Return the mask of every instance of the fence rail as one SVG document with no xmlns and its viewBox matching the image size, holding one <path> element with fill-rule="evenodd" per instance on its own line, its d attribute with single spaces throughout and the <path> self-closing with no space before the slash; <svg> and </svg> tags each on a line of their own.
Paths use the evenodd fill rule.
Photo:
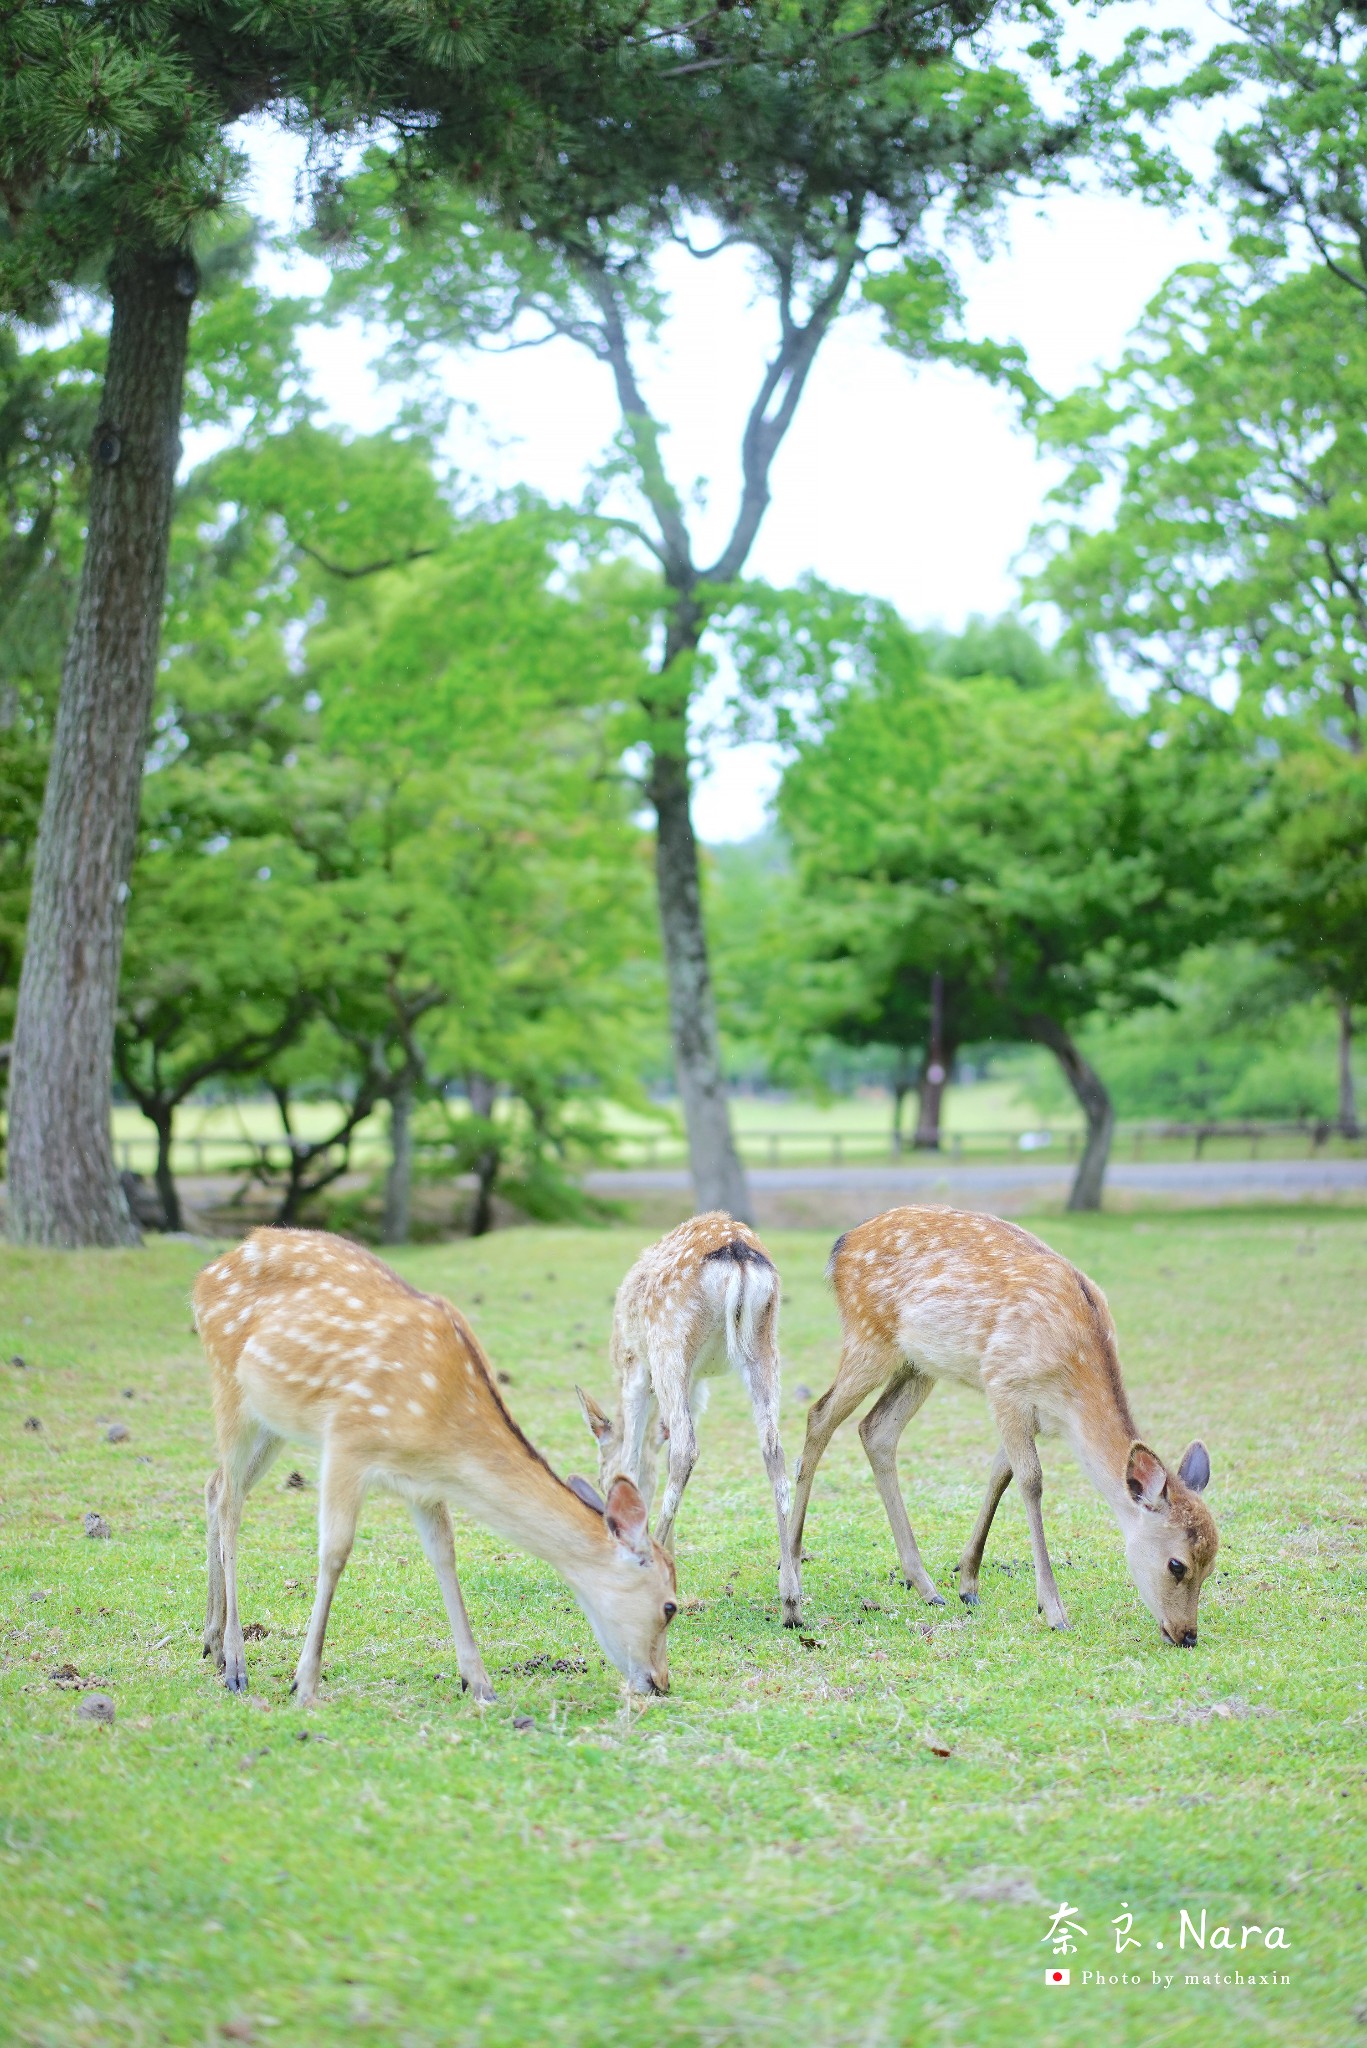
<svg viewBox="0 0 1367 2048">
<path fill-rule="evenodd" d="M 1019 1155 L 1036 1158 L 1047 1155 L 1070 1162 L 1078 1157 L 1083 1135 L 1077 1128 L 1041 1125 L 1031 1130 L 946 1131 L 939 1151 L 894 1146 L 887 1131 L 812 1129 L 740 1131 L 736 1138 L 744 1163 L 753 1167 L 810 1164 L 960 1163 L 972 1159 Z M 1355 1152 L 1367 1151 L 1367 1132 L 1348 1134 L 1329 1121 L 1290 1120 L 1278 1122 L 1152 1122 L 1118 1127 L 1111 1157 L 1179 1156 L 1190 1145 L 1192 1158 L 1201 1159 L 1210 1145 L 1235 1145 L 1256 1160 L 1264 1147 L 1305 1148 L 1312 1158 L 1332 1143 Z M 199 1178 L 285 1170 L 291 1146 L 283 1136 L 258 1140 L 242 1134 L 177 1138 L 172 1151 L 175 1173 Z M 626 1169 L 687 1164 L 687 1139 L 679 1132 L 628 1133 L 617 1139 L 607 1163 Z M 150 1174 L 155 1163 L 156 1140 L 152 1133 L 119 1137 L 114 1143 L 119 1168 Z M 449 1140 L 419 1140 L 416 1149 L 433 1165 L 455 1153 Z M 378 1164 L 383 1154 L 372 1138 L 355 1150 L 357 1169 Z"/>
</svg>

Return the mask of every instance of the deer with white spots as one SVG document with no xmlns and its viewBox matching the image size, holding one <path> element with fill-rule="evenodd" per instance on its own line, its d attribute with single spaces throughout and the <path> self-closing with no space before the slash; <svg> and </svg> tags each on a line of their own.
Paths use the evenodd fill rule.
<svg viewBox="0 0 1367 2048">
<path fill-rule="evenodd" d="M 788 1537 L 789 1490 L 779 1433 L 780 1373 L 777 1332 L 780 1291 L 778 1273 L 753 1230 L 716 1210 L 689 1219 L 643 1253 L 623 1281 L 616 1296 L 610 1350 L 617 1383 L 615 1419 L 577 1388 L 582 1413 L 599 1447 L 600 1486 L 617 1473 L 627 1474 L 649 1505 L 653 1495 L 657 1432 L 668 1444 L 668 1477 L 655 1533 L 657 1541 L 672 1550 L 674 1522 L 697 1455 L 696 1421 L 705 1406 L 708 1378 L 734 1368 L 749 1395 L 776 1509 L 780 1556 L 780 1597 L 785 1624 L 796 1625 L 799 1612 L 798 1574 Z"/>
<path fill-rule="evenodd" d="M 944 1604 L 922 1562 L 898 1484 L 896 1460 L 900 1436 L 939 1378 L 954 1379 L 985 1394 L 1001 1441 L 983 1507 L 958 1567 L 960 1598 L 976 1607 L 983 1550 L 997 1507 L 1013 1476 L 1022 1494 L 1031 1540 L 1038 1606 L 1053 1629 L 1068 1627 L 1045 1541 L 1037 1434 L 1062 1435 L 1121 1525 L 1130 1574 L 1168 1641 L 1195 1646 L 1198 1599 L 1218 1548 L 1215 1524 L 1199 1496 L 1211 1476 L 1206 1447 L 1193 1441 L 1173 1472 L 1137 1436 L 1120 1373 L 1114 1324 L 1101 1289 L 1037 1238 L 1009 1222 L 941 1207 L 904 1207 L 862 1224 L 836 1241 L 829 1263 L 844 1337 L 836 1381 L 810 1409 L 792 1516 L 792 1553 L 801 1561 L 804 1521 L 817 1465 L 837 1427 L 874 1391 L 884 1389 L 860 1423 L 860 1434 L 890 1523 L 905 1581 L 932 1604 Z"/>
<path fill-rule="evenodd" d="M 246 1691 L 247 1677 L 237 1589 L 238 1537 L 245 1499 L 288 1438 L 321 1447 L 317 1594 L 292 1688 L 304 1704 L 315 1699 L 330 1604 L 353 1544 L 362 1499 L 370 1486 L 385 1487 L 405 1500 L 443 1595 L 463 1684 L 482 1702 L 495 1697 L 465 1611 L 455 1567 L 450 1502 L 555 1568 L 573 1591 L 602 1649 L 636 1693 L 668 1691 L 666 1630 L 678 1607 L 674 1563 L 649 1535 L 646 1508 L 635 1486 L 623 1478 L 602 1502 L 585 1480 L 560 1481 L 505 1408 L 475 1334 L 447 1300 L 417 1291 L 359 1245 L 320 1232 L 262 1228 L 200 1273 L 193 1291 L 195 1322 L 209 1358 L 220 1465 L 207 1484 L 208 1594 L 204 1655 L 214 1658 L 230 1691 Z"/>
</svg>

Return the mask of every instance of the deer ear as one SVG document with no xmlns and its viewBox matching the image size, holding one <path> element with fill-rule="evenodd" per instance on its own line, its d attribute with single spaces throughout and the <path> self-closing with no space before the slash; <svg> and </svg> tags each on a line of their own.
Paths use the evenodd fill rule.
<svg viewBox="0 0 1367 2048">
<path fill-rule="evenodd" d="M 576 1474 L 568 1477 L 566 1482 L 571 1491 L 586 1505 L 602 1516 L 604 1512 L 604 1502 L 596 1490 L 586 1478 Z"/>
<path fill-rule="evenodd" d="M 619 1544 L 642 1562 L 647 1562 L 651 1554 L 647 1512 L 643 1499 L 633 1482 L 625 1476 L 618 1476 L 611 1485 L 604 1510 L 606 1528 Z"/>
<path fill-rule="evenodd" d="M 1165 1496 L 1168 1482 L 1168 1473 L 1161 1460 L 1144 1444 L 1136 1442 L 1131 1447 L 1127 1463 L 1126 1480 L 1129 1492 L 1134 1500 L 1148 1510 L 1155 1510 L 1160 1500 Z"/>
<path fill-rule="evenodd" d="M 1184 1451 L 1179 1468 L 1179 1478 L 1192 1492 L 1201 1493 L 1210 1481 L 1211 1471 L 1209 1456 L 1205 1446 L 1200 1440 L 1194 1440 Z"/>
<path fill-rule="evenodd" d="M 576 1385 L 576 1393 L 581 1412 L 591 1433 L 600 1444 L 612 1434 L 612 1424 L 610 1419 L 593 1399 Z"/>
</svg>

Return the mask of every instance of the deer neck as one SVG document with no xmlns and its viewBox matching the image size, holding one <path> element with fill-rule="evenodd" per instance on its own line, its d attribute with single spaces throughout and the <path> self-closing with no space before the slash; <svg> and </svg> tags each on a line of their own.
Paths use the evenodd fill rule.
<svg viewBox="0 0 1367 2048">
<path fill-rule="evenodd" d="M 1117 1369 L 1104 1363 L 1089 1374 L 1074 1416 L 1072 1433 L 1074 1450 L 1080 1465 L 1123 1527 L 1129 1525 L 1136 1508 L 1129 1492 L 1126 1476 L 1130 1449 L 1137 1435 Z"/>
<path fill-rule="evenodd" d="M 553 1566 L 575 1587 L 589 1579 L 612 1547 L 601 1516 L 572 1493 L 522 1434 L 490 1388 L 487 1422 L 479 1458 L 460 1457 L 456 1498 L 489 1527 Z"/>
</svg>

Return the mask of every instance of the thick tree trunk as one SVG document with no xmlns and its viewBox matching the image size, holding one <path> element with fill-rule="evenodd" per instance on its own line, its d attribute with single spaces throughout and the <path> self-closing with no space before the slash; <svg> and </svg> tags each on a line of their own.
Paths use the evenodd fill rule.
<svg viewBox="0 0 1367 2048">
<path fill-rule="evenodd" d="M 181 1232 L 185 1228 L 179 1194 L 171 1163 L 174 1111 L 170 1106 L 143 1111 L 153 1121 L 157 1136 L 157 1151 L 155 1179 L 167 1231 Z"/>
<path fill-rule="evenodd" d="M 699 1210 L 721 1209 L 742 1220 L 753 1221 L 748 1186 L 733 1140 L 723 1075 L 701 903 L 697 846 L 691 819 L 688 767 L 684 754 L 657 748 L 652 759 L 649 793 L 657 817 L 656 875 L 676 1075 L 684 1114 L 696 1203 Z"/>
<path fill-rule="evenodd" d="M 384 1244 L 405 1244 L 410 1235 L 413 1158 L 412 1117 L 414 1094 L 412 1082 L 405 1080 L 400 1082 L 391 1100 L 390 1163 L 386 1179 L 381 1234 Z"/>
<path fill-rule="evenodd" d="M 1054 1053 L 1083 1111 L 1086 1122 L 1086 1137 L 1083 1152 L 1066 1205 L 1069 1211 L 1095 1211 L 1101 1208 L 1104 1182 L 1115 1123 L 1113 1104 L 1103 1083 L 1064 1028 L 1051 1018 L 1033 1016 L 1028 1022 L 1028 1035 Z"/>
<path fill-rule="evenodd" d="M 101 417 L 94 436 L 88 531 L 74 624 L 66 656 L 38 840 L 12 1056 L 9 1121 L 9 1233 L 18 1242 L 59 1246 L 131 1244 L 139 1241 L 115 1172 L 110 1129 L 110 1083 L 114 1020 L 125 911 L 156 672 L 194 268 L 184 257 L 127 254 L 111 270 L 113 313 Z"/>
<path fill-rule="evenodd" d="M 1338 1005 L 1339 1023 L 1338 1046 L 1338 1126 L 1345 1136 L 1356 1137 L 1359 1131 L 1352 1060 L 1353 1042 L 1353 1024 L 1352 1005 L 1345 999 L 1340 999 Z"/>
</svg>

